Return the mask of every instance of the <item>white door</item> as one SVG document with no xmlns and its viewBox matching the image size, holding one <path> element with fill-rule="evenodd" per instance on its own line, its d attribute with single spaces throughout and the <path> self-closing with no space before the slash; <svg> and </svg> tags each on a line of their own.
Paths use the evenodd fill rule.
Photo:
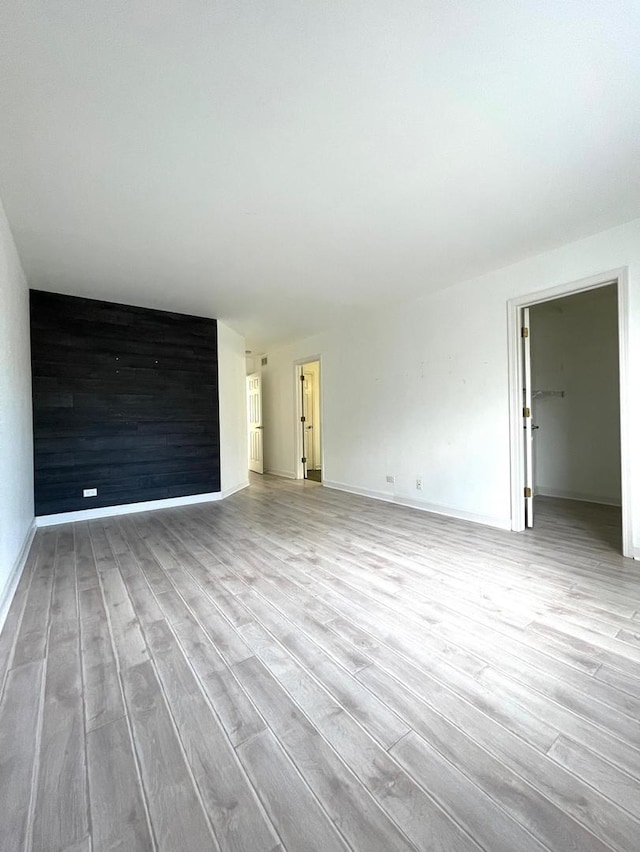
<svg viewBox="0 0 640 852">
<path fill-rule="evenodd" d="M 248 436 L 248 465 L 250 470 L 262 474 L 264 469 L 263 454 L 263 438 L 261 382 L 261 373 L 255 373 L 247 377 Z"/>
<path fill-rule="evenodd" d="M 526 524 L 528 528 L 533 527 L 534 519 L 533 467 L 534 437 L 531 378 L 531 338 L 530 313 L 528 308 L 524 308 L 522 312 L 522 329 L 521 333 L 523 350 L 523 417 L 525 452 L 525 487 L 524 491 Z"/>
</svg>

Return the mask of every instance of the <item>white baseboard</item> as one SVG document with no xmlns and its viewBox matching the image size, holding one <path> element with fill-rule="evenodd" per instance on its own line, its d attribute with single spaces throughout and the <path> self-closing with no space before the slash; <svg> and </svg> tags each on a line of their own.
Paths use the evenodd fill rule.
<svg viewBox="0 0 640 852">
<path fill-rule="evenodd" d="M 543 496 L 600 504 L 621 507 L 621 499 L 603 496 L 591 495 L 562 489 L 548 488 L 543 486 L 534 488 L 534 496 Z"/>
<path fill-rule="evenodd" d="M 195 504 L 220 501 L 249 486 L 249 481 L 247 480 L 232 487 L 219 492 L 215 492 L 149 501 L 96 508 L 41 516 L 37 516 L 35 520 L 37 527 L 43 527 L 67 523 L 163 509 Z"/>
<path fill-rule="evenodd" d="M 270 469 L 263 471 L 267 474 L 284 478 L 291 479 L 295 479 L 297 478 L 295 474 L 289 471 L 274 470 Z"/>
<path fill-rule="evenodd" d="M 19 554 L 16 559 L 10 573 L 6 584 L 0 595 L 0 633 L 3 627 L 22 573 L 26 564 L 29 553 L 36 531 L 36 524 L 34 519 L 29 527 Z"/>
<path fill-rule="evenodd" d="M 325 480 L 322 484 L 326 487 L 360 495 L 387 502 L 405 506 L 440 515 L 506 530 L 511 530 L 511 522 L 509 518 L 502 518 L 477 514 L 454 508 L 428 503 L 428 502 L 372 490 L 350 486 L 343 483 L 334 482 Z"/>
<path fill-rule="evenodd" d="M 247 479 L 231 487 L 225 489 L 219 493 L 218 500 L 226 499 L 228 497 L 250 486 L 250 481 Z"/>
</svg>

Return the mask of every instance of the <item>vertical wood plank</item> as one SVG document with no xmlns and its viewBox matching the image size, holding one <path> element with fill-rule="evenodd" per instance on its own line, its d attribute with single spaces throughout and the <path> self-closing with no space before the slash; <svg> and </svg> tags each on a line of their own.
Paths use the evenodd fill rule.
<svg viewBox="0 0 640 852">
<path fill-rule="evenodd" d="M 41 544 L 37 556 L 33 579 L 29 591 L 25 610 L 19 630 L 13 662 L 15 667 L 44 657 L 47 637 L 46 630 L 50 615 L 50 605 L 53 580 L 56 545 L 58 534 L 57 529 L 45 529 L 42 533 Z"/>
<path fill-rule="evenodd" d="M 6 677 L 13 660 L 13 656 L 23 616 L 35 566 L 37 562 L 37 555 L 43 538 L 36 534 L 24 567 L 0 635 L 0 698 L 1 698 Z"/>
<path fill-rule="evenodd" d="M 183 755 L 152 664 L 147 661 L 126 669 L 122 674 L 125 696 L 154 833 L 160 852 L 199 852 L 218 849 Z"/>
<path fill-rule="evenodd" d="M 243 771 L 234 750 L 226 736 L 223 727 L 207 702 L 173 635 L 163 620 L 150 626 L 147 634 L 163 687 L 191 768 L 220 847 L 246 852 L 258 849 L 268 850 L 276 846 L 278 839 L 261 809 L 257 798 Z"/>
<path fill-rule="evenodd" d="M 79 524 L 74 527 L 76 551 L 82 557 L 82 587 L 78 593 L 81 623 L 81 647 L 86 727 L 89 731 L 124 716 L 124 706 L 110 630 L 92 548 L 88 524 Z"/>
<path fill-rule="evenodd" d="M 46 676 L 38 779 L 32 842 L 33 852 L 53 852 L 80 842 L 88 835 L 89 829 L 86 778 L 85 732 L 80 653 L 79 623 L 76 602 L 75 556 L 72 529 L 67 526 L 61 530 L 56 557 L 46 669 Z"/>
<path fill-rule="evenodd" d="M 0 850 L 23 849 L 27 835 L 29 811 L 36 755 L 43 672 L 43 662 L 39 660 L 13 669 L 9 672 L 0 709 L 0 801 L 2 805 L 2 817 L 0 821 Z"/>
<path fill-rule="evenodd" d="M 415 848 L 391 821 L 375 800 L 313 726 L 302 714 L 287 694 L 258 660 L 252 658 L 234 666 L 243 685 L 267 720 L 290 758 L 299 770 L 327 813 L 339 829 L 352 849 L 367 852 L 375 850 L 415 850 Z"/>
<path fill-rule="evenodd" d="M 137 772 L 131 740 L 126 719 L 122 718 L 103 725 L 87 734 L 88 767 L 92 829 L 93 852 L 109 852 L 116 849 L 125 849 L 129 852 L 148 852 L 153 846 Z"/>
<path fill-rule="evenodd" d="M 90 522 L 90 532 L 95 554 L 97 570 L 113 634 L 115 651 L 121 670 L 148 660 L 148 652 L 141 632 L 136 614 L 119 571 L 117 562 L 109 544 L 103 526 L 100 522 Z"/>
<path fill-rule="evenodd" d="M 261 799 L 287 850 L 303 850 L 307 852 L 345 852 L 348 847 L 284 753 L 271 731 L 264 731 L 238 747 L 238 752 Z"/>
</svg>

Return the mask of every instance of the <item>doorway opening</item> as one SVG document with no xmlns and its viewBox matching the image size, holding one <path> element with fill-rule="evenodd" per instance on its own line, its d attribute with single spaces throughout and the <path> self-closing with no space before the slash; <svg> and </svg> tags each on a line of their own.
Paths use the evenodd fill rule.
<svg viewBox="0 0 640 852">
<path fill-rule="evenodd" d="M 617 551 L 630 556 L 629 491 L 625 421 L 626 399 L 626 278 L 619 273 L 509 302 L 511 434 L 512 530 L 536 527 L 536 516 L 545 530 L 553 527 L 554 518 L 570 518 L 578 529 L 601 523 L 615 538 Z"/>
<path fill-rule="evenodd" d="M 296 462 L 297 478 L 321 483 L 322 477 L 321 367 L 320 357 L 315 357 L 295 364 L 296 396 Z"/>
</svg>

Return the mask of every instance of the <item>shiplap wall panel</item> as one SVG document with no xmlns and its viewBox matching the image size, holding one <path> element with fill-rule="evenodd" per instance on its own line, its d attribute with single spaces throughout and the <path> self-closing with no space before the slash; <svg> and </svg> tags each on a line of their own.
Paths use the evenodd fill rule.
<svg viewBox="0 0 640 852">
<path fill-rule="evenodd" d="M 35 498 L 37 515 L 220 491 L 220 472 L 217 325 L 214 320 L 31 290 L 31 340 L 33 385 Z M 83 498 L 83 488 L 98 488 L 98 497 Z"/>
</svg>

